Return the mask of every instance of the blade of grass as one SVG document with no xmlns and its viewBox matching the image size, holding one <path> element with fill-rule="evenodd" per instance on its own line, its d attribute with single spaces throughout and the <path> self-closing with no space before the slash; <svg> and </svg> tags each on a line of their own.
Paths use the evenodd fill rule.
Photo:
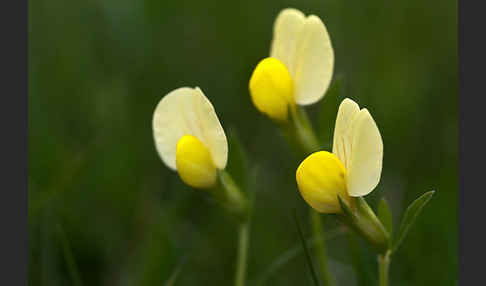
<svg viewBox="0 0 486 286">
<path fill-rule="evenodd" d="M 297 212 L 294 208 L 294 217 L 297 227 L 300 239 L 306 255 L 307 260 L 314 283 L 317 286 L 319 286 L 319 284 L 316 272 L 314 268 L 309 250 L 305 239 L 299 222 L 297 214 Z"/>
<path fill-rule="evenodd" d="M 60 223 L 57 223 L 57 231 L 59 235 L 62 246 L 63 253 L 69 274 L 70 274 L 72 285 L 77 286 L 83 286 L 80 276 L 76 262 L 73 254 L 71 249 L 69 241 Z"/>
<path fill-rule="evenodd" d="M 273 261 L 259 277 L 259 278 L 255 280 L 257 282 L 250 284 L 259 286 L 264 284 L 267 280 L 281 268 L 291 260 L 299 255 L 303 251 L 302 244 L 300 243 L 290 248 L 284 252 L 275 259 Z M 345 233 L 346 231 L 344 227 L 340 227 L 327 233 L 326 240 L 330 240 L 336 237 Z M 314 248 L 317 244 L 318 238 L 314 236 L 306 240 L 310 248 Z"/>
<path fill-rule="evenodd" d="M 181 272 L 183 267 L 187 260 L 187 256 L 186 256 L 184 257 L 183 257 L 170 276 L 165 284 L 165 286 L 173 286 L 178 277 Z"/>
</svg>

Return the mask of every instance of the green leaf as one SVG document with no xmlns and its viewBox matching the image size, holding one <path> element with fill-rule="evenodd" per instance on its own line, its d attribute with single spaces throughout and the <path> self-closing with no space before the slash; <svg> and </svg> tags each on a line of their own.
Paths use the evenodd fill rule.
<svg viewBox="0 0 486 286">
<path fill-rule="evenodd" d="M 299 222 L 296 209 L 295 211 L 294 209 L 294 217 L 297 227 L 302 246 L 305 252 L 307 260 L 310 270 L 313 281 L 316 286 L 319 286 L 318 277 L 314 268 L 314 267 L 310 253 L 305 239 Z"/>
<path fill-rule="evenodd" d="M 235 183 L 239 186 L 240 190 L 246 194 L 249 201 L 250 216 L 254 206 L 257 189 L 259 188 L 258 179 L 260 168 L 258 165 L 250 164 L 248 153 L 241 141 L 239 135 L 234 127 L 229 127 L 227 133 L 228 137 L 229 153 L 228 164 L 226 169 L 231 175 Z"/>
<path fill-rule="evenodd" d="M 410 204 L 405 213 L 402 222 L 392 249 L 394 253 L 403 241 L 407 234 L 419 215 L 423 208 L 428 202 L 431 198 L 435 191 L 429 191 L 417 199 L 411 204 Z"/>
<path fill-rule="evenodd" d="M 237 185 L 241 187 L 242 191 L 246 192 L 248 187 L 248 181 L 249 177 L 248 170 L 248 158 L 247 153 L 240 140 L 235 128 L 231 127 L 227 131 L 228 145 L 228 164 L 226 170 L 230 173 Z"/>
<path fill-rule="evenodd" d="M 389 235 L 390 240 L 392 240 L 393 234 L 393 225 L 392 214 L 388 204 L 384 197 L 382 198 L 379 204 L 377 213 L 379 219 L 385 228 Z"/>
<path fill-rule="evenodd" d="M 343 98 L 342 85 L 342 77 L 337 77 L 333 82 L 325 95 L 322 100 L 319 115 L 318 135 L 321 146 L 325 149 L 329 149 L 332 147 L 333 129 L 334 131 L 335 120 L 338 109 L 340 103 Z"/>
</svg>

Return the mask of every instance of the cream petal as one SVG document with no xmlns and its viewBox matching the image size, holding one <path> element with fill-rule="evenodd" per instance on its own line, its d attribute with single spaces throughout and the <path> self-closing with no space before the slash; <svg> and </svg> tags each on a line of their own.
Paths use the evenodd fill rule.
<svg viewBox="0 0 486 286">
<path fill-rule="evenodd" d="M 297 36 L 295 54 L 292 68 L 289 70 L 293 76 L 295 87 L 295 99 L 297 104 L 304 105 L 312 104 L 320 100 L 325 94 L 331 81 L 334 67 L 334 53 L 328 32 L 324 24 L 316 15 L 311 15 L 305 19 L 305 23 Z"/>
<path fill-rule="evenodd" d="M 351 124 L 352 140 L 350 160 L 347 169 L 347 184 L 348 194 L 353 197 L 364 196 L 370 193 L 378 185 L 381 176 L 383 152 L 383 144 L 381 136 L 377 126 L 367 109 L 362 109 L 355 117 Z"/>
<path fill-rule="evenodd" d="M 228 148 L 226 136 L 212 105 L 199 88 L 183 87 L 172 91 L 161 99 L 154 112 L 152 124 L 155 143 L 157 151 L 165 164 L 171 169 L 176 170 L 176 148 L 178 140 L 185 135 L 192 135 L 198 138 L 208 149 L 216 167 L 223 170 L 227 165 Z"/>
<path fill-rule="evenodd" d="M 348 163 L 350 159 L 352 139 L 351 124 L 355 115 L 359 113 L 360 109 L 357 103 L 352 100 L 346 97 L 341 103 L 339 107 L 335 124 L 333 140 L 333 147 L 332 151 L 341 161 L 346 169 L 349 169 L 349 164 Z"/>
<path fill-rule="evenodd" d="M 293 63 L 295 57 L 295 53 L 297 36 L 304 24 L 306 17 L 301 11 L 291 8 L 286 8 L 281 11 L 274 22 L 273 33 L 273 40 L 272 40 L 270 56 L 278 59 L 282 61 L 292 75 Z"/>
</svg>

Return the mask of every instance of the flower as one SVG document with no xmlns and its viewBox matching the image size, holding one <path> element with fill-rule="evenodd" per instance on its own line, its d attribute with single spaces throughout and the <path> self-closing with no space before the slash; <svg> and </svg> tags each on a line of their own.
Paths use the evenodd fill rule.
<svg viewBox="0 0 486 286">
<path fill-rule="evenodd" d="M 252 101 L 259 111 L 278 121 L 286 121 L 288 117 L 288 108 L 295 108 L 295 105 L 308 105 L 319 101 L 324 95 L 329 86 L 332 77 L 334 62 L 334 53 L 327 30 L 320 18 L 314 15 L 306 16 L 297 9 L 288 8 L 281 11 L 275 21 L 273 29 L 273 38 L 271 46 L 270 56 L 260 61 L 253 72 L 249 84 L 249 89 Z"/>
<path fill-rule="evenodd" d="M 182 87 L 172 91 L 162 98 L 154 111 L 152 125 L 156 149 L 162 160 L 170 169 L 177 171 L 183 182 L 195 188 L 209 188 L 215 186 L 217 179 L 217 171 L 226 168 L 228 153 L 227 138 L 212 105 L 199 88 Z"/>
<path fill-rule="evenodd" d="M 346 98 L 340 104 L 335 125 L 332 152 L 322 151 L 315 152 L 302 161 L 296 172 L 296 179 L 299 191 L 306 202 L 317 211 L 324 213 L 340 213 L 341 209 L 337 196 L 339 195 L 345 203 L 352 206 L 352 197 L 360 197 L 369 194 L 379 183 L 382 168 L 383 146 L 381 135 L 375 122 L 366 108 L 360 110 L 358 104 L 350 99 Z"/>
</svg>

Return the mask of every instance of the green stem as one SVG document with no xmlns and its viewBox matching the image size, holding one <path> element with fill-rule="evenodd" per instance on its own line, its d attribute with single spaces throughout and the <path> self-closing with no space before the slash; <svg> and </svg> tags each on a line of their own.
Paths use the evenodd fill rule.
<svg viewBox="0 0 486 286">
<path fill-rule="evenodd" d="M 388 281 L 389 277 L 388 276 L 390 260 L 390 255 L 391 255 L 390 251 L 388 251 L 384 254 L 379 254 L 378 257 L 379 278 L 379 286 L 388 286 Z"/>
<path fill-rule="evenodd" d="M 217 201 L 221 204 L 225 210 L 239 219 L 240 223 L 244 223 L 248 218 L 248 214 L 249 210 L 248 201 L 245 195 L 238 186 L 227 171 L 221 170 L 218 174 L 218 180 L 219 182 L 216 187 L 209 190 Z"/>
<path fill-rule="evenodd" d="M 236 267 L 235 282 L 235 286 L 244 286 L 245 282 L 247 262 L 247 258 L 249 245 L 249 222 L 245 222 L 240 224 L 239 228 L 238 237 L 238 249 Z"/>
<path fill-rule="evenodd" d="M 313 234 L 316 239 L 316 245 L 318 262 L 320 267 L 321 277 L 324 286 L 330 286 L 334 284 L 331 276 L 328 269 L 327 262 L 327 253 L 323 228 L 323 223 L 322 218 L 318 212 L 311 208 L 310 209 L 311 221 Z"/>
<path fill-rule="evenodd" d="M 216 188 L 210 190 L 215 198 L 218 200 L 227 211 L 235 216 L 238 220 L 238 250 L 236 258 L 235 286 L 244 286 L 245 282 L 247 262 L 247 255 L 249 243 L 249 234 L 250 222 L 248 200 L 237 185 L 228 172 L 223 170 L 218 173 L 219 182 Z"/>
<path fill-rule="evenodd" d="M 284 124 L 280 126 L 284 132 L 286 138 L 290 145 L 294 147 L 299 153 L 299 157 L 301 155 L 305 157 L 312 153 L 317 151 L 320 149 L 320 145 L 313 129 L 310 121 L 304 109 L 300 107 L 291 107 L 290 110 L 290 120 Z"/>
<path fill-rule="evenodd" d="M 209 190 L 217 201 L 231 214 L 238 220 L 238 247 L 236 259 L 235 286 L 244 286 L 245 284 L 247 261 L 247 254 L 249 245 L 250 211 L 249 202 L 246 196 L 232 178 L 228 172 L 223 170 L 218 172 L 218 183 L 216 187 Z"/>
</svg>

